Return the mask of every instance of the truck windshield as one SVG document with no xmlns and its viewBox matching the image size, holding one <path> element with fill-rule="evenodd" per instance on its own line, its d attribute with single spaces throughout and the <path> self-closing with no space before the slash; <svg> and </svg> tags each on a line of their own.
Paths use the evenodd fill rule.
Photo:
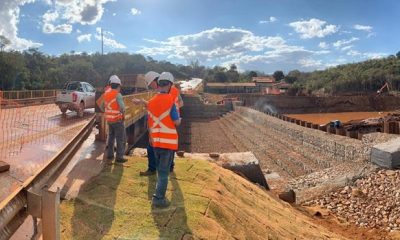
<svg viewBox="0 0 400 240">
<path fill-rule="evenodd" d="M 74 91 L 75 91 L 79 90 L 80 86 L 80 84 L 78 83 L 70 83 L 66 86 L 65 90 Z"/>
</svg>

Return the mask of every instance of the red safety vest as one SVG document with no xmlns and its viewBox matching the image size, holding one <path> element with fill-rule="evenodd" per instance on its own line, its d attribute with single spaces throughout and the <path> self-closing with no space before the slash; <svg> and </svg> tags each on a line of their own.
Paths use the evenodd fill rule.
<svg viewBox="0 0 400 240">
<path fill-rule="evenodd" d="M 172 107 L 174 103 L 172 96 L 169 94 L 156 94 L 148 103 L 147 110 L 148 108 L 148 122 L 150 141 L 152 146 L 155 147 L 174 150 L 178 150 L 178 134 L 174 122 L 170 116 L 170 112 Z"/>
<path fill-rule="evenodd" d="M 111 123 L 119 121 L 123 119 L 123 115 L 120 111 L 120 109 L 119 105 L 117 101 L 117 96 L 119 93 L 117 90 L 113 89 L 104 93 L 104 98 L 105 114 L 105 118 L 107 122 Z"/>
</svg>

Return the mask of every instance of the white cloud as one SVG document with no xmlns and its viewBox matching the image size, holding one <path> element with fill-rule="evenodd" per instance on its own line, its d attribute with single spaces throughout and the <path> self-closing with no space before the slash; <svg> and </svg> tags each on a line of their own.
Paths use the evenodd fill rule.
<svg viewBox="0 0 400 240">
<path fill-rule="evenodd" d="M 369 38 L 373 36 L 376 36 L 376 33 L 374 32 L 370 32 L 369 34 L 368 32 L 367 38 Z"/>
<path fill-rule="evenodd" d="M 88 24 L 91 25 L 97 23 L 101 18 L 104 12 L 104 4 L 108 2 L 115 1 L 113 0 L 59 0 L 55 0 L 57 7 L 63 9 L 63 19 L 65 19 L 72 23 Z"/>
<path fill-rule="evenodd" d="M 44 45 L 41 43 L 35 42 L 31 40 L 26 39 L 18 37 L 18 27 L 20 11 L 20 7 L 26 4 L 33 3 L 35 0 L 0 0 L 0 34 L 10 40 L 11 44 L 6 46 L 5 50 L 12 50 L 10 49 L 19 50 L 24 50 L 33 47 L 35 48 Z"/>
<path fill-rule="evenodd" d="M 359 40 L 359 38 L 355 37 L 350 38 L 352 39 L 347 39 L 347 40 L 345 39 L 339 40 L 333 43 L 333 46 L 337 48 L 341 48 L 342 46 L 347 45 Z"/>
<path fill-rule="evenodd" d="M 103 37 L 104 45 L 111 48 L 116 49 L 124 49 L 127 47 L 121 43 L 120 43 L 110 37 L 113 37 L 114 35 L 112 32 L 106 31 L 103 30 Z M 96 33 L 95 37 L 96 39 L 101 41 L 101 28 L 97 27 L 96 29 Z"/>
<path fill-rule="evenodd" d="M 42 32 L 48 34 L 59 33 L 63 33 L 68 34 L 72 32 L 72 28 L 73 28 L 71 24 L 63 24 L 55 25 L 54 23 L 59 17 L 59 13 L 56 11 L 47 11 L 42 17 L 43 23 Z"/>
<path fill-rule="evenodd" d="M 50 23 L 45 23 L 42 29 L 43 33 L 49 34 L 56 33 L 61 33 L 68 34 L 72 32 L 72 25 L 68 24 L 66 24 L 54 25 Z"/>
<path fill-rule="evenodd" d="M 256 36 L 251 32 L 246 30 L 231 28 L 214 28 L 194 34 L 173 36 L 164 41 L 160 41 L 144 39 L 147 41 L 159 45 L 156 47 L 144 47 L 138 52 L 147 55 L 166 55 L 182 59 L 196 57 L 201 59 L 212 58 L 222 58 L 237 53 L 248 51 L 261 51 L 268 48 L 273 49 L 288 47 L 284 40 L 280 37 L 266 37 Z"/>
<path fill-rule="evenodd" d="M 349 45 L 347 46 L 346 46 L 340 49 L 343 51 L 346 51 L 352 48 L 353 46 L 354 45 Z"/>
<path fill-rule="evenodd" d="M 141 11 L 135 8 L 132 8 L 131 10 L 131 14 L 134 15 L 140 15 L 141 13 Z"/>
<path fill-rule="evenodd" d="M 53 22 L 59 17 L 59 13 L 57 11 L 51 12 L 52 11 L 47 11 L 42 17 L 44 22 Z"/>
<path fill-rule="evenodd" d="M 353 26 L 354 29 L 362 31 L 371 32 L 373 28 L 372 26 L 365 25 L 361 25 L 357 24 Z"/>
<path fill-rule="evenodd" d="M 347 52 L 347 55 L 355 57 L 358 57 L 364 59 L 375 59 L 382 58 L 388 55 L 389 54 L 382 53 L 378 53 L 368 52 L 362 53 L 358 51 L 354 50 L 351 50 Z"/>
<path fill-rule="evenodd" d="M 321 38 L 331 34 L 336 33 L 339 29 L 341 27 L 334 25 L 329 25 L 324 21 L 317 19 L 313 18 L 307 21 L 300 21 L 289 23 L 289 27 L 290 25 L 297 33 L 301 34 L 300 37 L 304 39 L 314 38 L 316 37 Z"/>
<path fill-rule="evenodd" d="M 318 46 L 323 49 L 328 49 L 329 48 L 329 44 L 325 42 L 320 42 Z"/>
<path fill-rule="evenodd" d="M 81 30 L 80 29 L 76 29 L 76 33 L 80 34 L 81 32 Z"/>
<path fill-rule="evenodd" d="M 321 69 L 326 67 L 320 60 L 316 60 L 311 58 L 302 58 L 304 59 L 300 59 L 298 62 L 302 67 L 307 68 Z"/>
<path fill-rule="evenodd" d="M 104 5 L 108 2 L 117 1 L 115 0 L 53 0 L 53 2 L 46 0 L 51 7 L 52 8 L 43 15 L 43 32 L 50 33 L 64 31 L 64 34 L 68 29 L 66 25 L 69 25 L 77 23 L 84 25 L 88 24 L 91 25 L 97 23 L 101 18 L 104 12 Z M 64 29 L 59 31 L 52 31 L 52 29 Z M 54 26 L 57 21 L 58 25 Z"/>
<path fill-rule="evenodd" d="M 116 16 L 117 14 L 118 13 L 113 13 L 112 16 Z"/>
<path fill-rule="evenodd" d="M 258 36 L 247 30 L 235 28 L 214 28 L 193 34 L 173 36 L 161 41 L 152 39 L 143 39 L 155 47 L 144 47 L 138 51 L 142 54 L 154 56 L 164 56 L 168 58 L 186 60 L 197 59 L 201 62 L 220 64 L 224 66 L 228 66 L 233 63 L 237 64 L 240 69 L 255 69 L 270 72 L 279 69 L 286 71 L 296 69 L 309 70 L 313 70 L 310 63 L 306 65 L 299 60 L 304 59 L 312 59 L 313 56 L 330 53 L 327 51 L 313 51 L 307 50 L 300 46 L 289 45 L 282 37 L 276 36 Z M 317 59 L 313 63 L 317 64 Z"/>
<path fill-rule="evenodd" d="M 91 40 L 91 38 L 92 34 L 84 34 L 82 35 L 81 35 L 77 37 L 77 41 L 80 43 L 84 41 L 88 41 L 89 43 Z"/>
<path fill-rule="evenodd" d="M 268 19 L 270 20 L 260 20 L 259 23 L 261 24 L 272 23 L 277 21 L 277 18 L 272 16 Z"/>
</svg>

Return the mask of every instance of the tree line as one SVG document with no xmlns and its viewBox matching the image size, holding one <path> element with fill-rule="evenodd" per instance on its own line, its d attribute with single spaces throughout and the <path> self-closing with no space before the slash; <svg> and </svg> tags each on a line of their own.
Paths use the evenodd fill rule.
<svg viewBox="0 0 400 240">
<path fill-rule="evenodd" d="M 229 82 L 250 81 L 252 77 L 263 73 L 258 73 L 254 71 L 239 73 L 236 66 L 232 64 L 229 69 L 217 66 L 210 68 L 200 65 L 198 61 L 192 61 L 188 65 L 176 64 L 166 61 L 157 61 L 150 57 L 145 57 L 139 54 L 132 54 L 121 52 L 110 53 L 103 55 L 99 53 L 90 54 L 84 53 L 77 54 L 73 52 L 56 56 L 50 56 L 41 52 L 37 49 L 30 49 L 22 52 L 16 51 L 7 52 L 3 51 L 0 52 L 0 78 L 1 82 L 0 87 L 3 90 L 22 90 L 53 89 L 62 88 L 66 82 L 72 80 L 89 82 L 95 86 L 103 86 L 111 75 L 116 74 L 142 74 L 151 70 L 159 72 L 168 71 L 172 73 L 176 79 L 189 79 L 193 77 L 198 77 L 210 82 Z"/>
<path fill-rule="evenodd" d="M 90 54 L 73 52 L 56 56 L 50 56 L 41 52 L 37 49 L 30 49 L 22 52 L 16 51 L 3 51 L 5 43 L 2 39 L 0 55 L 0 90 L 25 90 L 48 89 L 58 89 L 63 87 L 65 83 L 72 80 L 89 82 L 95 86 L 104 86 L 110 76 L 114 74 L 141 74 L 151 70 L 159 72 L 168 71 L 172 73 L 176 79 L 189 79 L 193 77 L 201 78 L 208 82 L 250 82 L 253 77 L 266 76 L 264 72 L 252 71 L 239 72 L 236 65 L 232 64 L 228 68 L 217 66 L 211 68 L 203 66 L 197 61 L 193 61 L 186 65 L 173 63 L 166 61 L 158 61 L 142 55 L 119 52 L 110 53 L 103 55 L 99 53 Z M 375 92 L 387 82 L 392 90 L 400 90 L 400 53 L 381 59 L 368 60 L 363 62 L 341 65 L 323 70 L 308 72 L 302 72 L 294 69 L 286 74 L 279 70 L 275 71 L 272 76 L 278 81 L 283 81 L 293 84 L 293 89 L 299 91 L 318 92 L 328 94 L 334 94 L 364 92 Z"/>
<path fill-rule="evenodd" d="M 285 81 L 289 83 L 293 83 L 294 88 L 307 90 L 309 92 L 329 94 L 362 93 L 368 93 L 375 92 L 381 88 L 386 83 L 388 83 L 390 90 L 399 91 L 400 89 L 400 51 L 395 55 L 391 55 L 385 58 L 379 59 L 373 59 L 362 62 L 340 65 L 323 70 L 308 72 L 302 72 L 298 70 L 290 71 L 284 78 Z"/>
</svg>

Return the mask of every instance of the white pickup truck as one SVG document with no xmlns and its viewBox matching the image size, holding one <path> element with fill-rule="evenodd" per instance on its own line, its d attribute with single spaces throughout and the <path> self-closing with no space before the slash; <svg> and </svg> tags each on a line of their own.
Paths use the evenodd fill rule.
<svg viewBox="0 0 400 240">
<path fill-rule="evenodd" d="M 63 114 L 65 114 L 67 110 L 76 111 L 79 117 L 83 117 L 84 109 L 93 108 L 95 107 L 95 88 L 87 82 L 72 81 L 67 83 L 61 91 L 61 92 L 57 94 L 56 99 L 56 104 L 60 109 Z"/>
</svg>

